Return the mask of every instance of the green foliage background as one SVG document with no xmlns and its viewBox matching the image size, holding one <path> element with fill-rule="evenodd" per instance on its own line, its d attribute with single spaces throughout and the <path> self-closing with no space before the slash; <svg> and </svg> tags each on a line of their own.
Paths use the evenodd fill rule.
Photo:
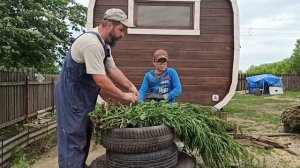
<svg viewBox="0 0 300 168">
<path fill-rule="evenodd" d="M 72 32 L 78 31 L 82 31 L 86 21 L 86 16 L 87 8 L 71 0 L 0 0 L 0 67 L 11 68 L 31 68 L 33 67 L 43 73 L 57 73 L 59 67 L 64 59 L 65 55 L 72 40 Z M 300 75 L 300 39 L 295 43 L 295 48 L 291 57 L 282 61 L 268 64 L 264 64 L 257 66 L 252 66 L 245 72 L 249 74 L 261 74 L 265 73 L 276 74 L 291 74 Z"/>
<path fill-rule="evenodd" d="M 72 32 L 81 31 L 86 22 L 86 14 L 87 8 L 70 0 L 1 0 L 0 5 L 0 66 L 8 68 L 14 68 L 33 67 L 39 71 L 45 73 L 56 73 L 58 70 L 58 66 L 64 58 L 66 52 L 71 42 L 72 36 Z"/>
<path fill-rule="evenodd" d="M 276 62 L 274 63 L 264 64 L 257 66 L 251 66 L 246 72 L 246 73 L 251 75 L 252 74 L 291 74 L 300 75 L 300 39 L 298 39 L 295 45 L 295 47 L 292 54 L 290 58 L 285 59 L 282 61 Z"/>
</svg>

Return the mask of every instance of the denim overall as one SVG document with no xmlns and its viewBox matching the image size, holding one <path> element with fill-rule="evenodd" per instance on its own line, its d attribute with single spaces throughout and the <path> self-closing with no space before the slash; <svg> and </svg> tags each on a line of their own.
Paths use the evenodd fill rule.
<svg viewBox="0 0 300 168">
<path fill-rule="evenodd" d="M 88 116 L 88 113 L 94 110 L 97 97 L 100 90 L 93 79 L 91 74 L 86 74 L 86 67 L 84 63 L 76 63 L 71 56 L 71 48 L 68 53 L 61 73 L 55 87 L 55 102 L 58 118 L 58 160 L 60 168 L 83 168 L 87 167 L 85 163 L 88 155 L 91 137 L 93 128 L 92 129 L 92 124 Z M 99 35 L 95 32 L 85 32 L 87 33 L 91 33 L 97 36 L 104 48 L 105 54 L 105 58 L 103 62 L 105 64 L 106 59 L 110 56 L 110 52 L 101 40 Z"/>
</svg>

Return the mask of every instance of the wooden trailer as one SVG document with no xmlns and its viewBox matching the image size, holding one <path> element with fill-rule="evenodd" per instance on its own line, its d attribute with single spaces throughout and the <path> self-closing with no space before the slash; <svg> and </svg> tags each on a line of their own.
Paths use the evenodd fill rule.
<svg viewBox="0 0 300 168">
<path fill-rule="evenodd" d="M 237 84 L 239 56 L 240 49 L 239 32 L 239 14 L 236 0 L 90 0 L 88 11 L 88 17 L 87 28 L 90 29 L 97 26 L 105 11 L 110 8 L 120 8 L 128 15 L 128 19 L 137 27 L 129 28 L 126 37 L 119 41 L 112 50 L 112 54 L 116 64 L 125 74 L 139 88 L 143 79 L 145 72 L 153 69 L 152 56 L 155 50 L 160 49 L 165 49 L 169 54 L 170 59 L 168 65 L 176 69 L 180 76 L 181 82 L 183 86 L 183 95 L 177 100 L 180 102 L 187 102 L 214 106 L 220 109 L 226 105 L 234 95 Z"/>
</svg>

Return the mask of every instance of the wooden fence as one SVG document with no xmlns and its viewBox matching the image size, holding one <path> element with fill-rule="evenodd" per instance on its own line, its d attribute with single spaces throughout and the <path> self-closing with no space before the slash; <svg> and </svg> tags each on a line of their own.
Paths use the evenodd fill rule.
<svg viewBox="0 0 300 168">
<path fill-rule="evenodd" d="M 10 160 L 14 152 L 18 151 L 22 149 L 28 145 L 39 140 L 45 136 L 46 135 L 56 131 L 57 126 L 56 121 L 54 121 L 47 123 L 44 127 L 40 128 L 29 128 L 29 127 L 24 131 L 20 133 L 17 135 L 5 140 L 1 140 L 0 145 L 0 167 L 3 168 L 9 167 Z"/>
<path fill-rule="evenodd" d="M 287 90 L 300 89 L 300 76 L 290 75 L 285 75 L 275 74 L 275 76 L 282 77 L 282 81 L 284 86 L 284 89 Z M 239 91 L 246 90 L 247 88 L 247 86 L 246 77 L 250 76 L 254 76 L 253 75 L 243 74 L 239 74 L 238 81 L 237 89 L 235 90 Z"/>
<path fill-rule="evenodd" d="M 42 82 L 37 82 L 36 78 L 35 73 L 29 70 L 0 70 L 0 129 L 10 125 L 21 121 L 26 120 L 30 117 L 35 116 L 38 110 L 53 108 L 54 106 L 54 93 L 53 95 L 54 87 L 54 83 L 57 77 L 56 75 L 43 75 L 46 79 Z"/>
<path fill-rule="evenodd" d="M 10 125 L 27 119 L 32 116 L 35 116 L 37 111 L 45 109 L 53 109 L 54 105 L 54 93 L 53 95 L 55 79 L 56 80 L 58 75 L 43 75 L 46 79 L 42 82 L 37 82 L 36 77 L 34 72 L 27 70 L 0 70 L 0 129 Z M 282 77 L 285 90 L 300 89 L 300 76 L 290 75 L 280 75 L 276 74 L 276 76 L 280 76 Z M 247 74 L 239 74 L 238 82 L 237 91 L 246 90 L 247 85 L 246 80 Z"/>
</svg>

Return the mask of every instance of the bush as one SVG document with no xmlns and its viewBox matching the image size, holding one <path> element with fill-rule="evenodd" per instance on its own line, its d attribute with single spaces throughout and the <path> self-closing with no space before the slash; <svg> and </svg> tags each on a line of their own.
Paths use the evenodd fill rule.
<svg viewBox="0 0 300 168">
<path fill-rule="evenodd" d="M 285 110 L 284 111 L 281 116 L 281 119 L 284 124 L 284 128 L 285 132 L 300 132 L 300 105 L 298 105 L 296 106 L 290 107 Z"/>
</svg>

